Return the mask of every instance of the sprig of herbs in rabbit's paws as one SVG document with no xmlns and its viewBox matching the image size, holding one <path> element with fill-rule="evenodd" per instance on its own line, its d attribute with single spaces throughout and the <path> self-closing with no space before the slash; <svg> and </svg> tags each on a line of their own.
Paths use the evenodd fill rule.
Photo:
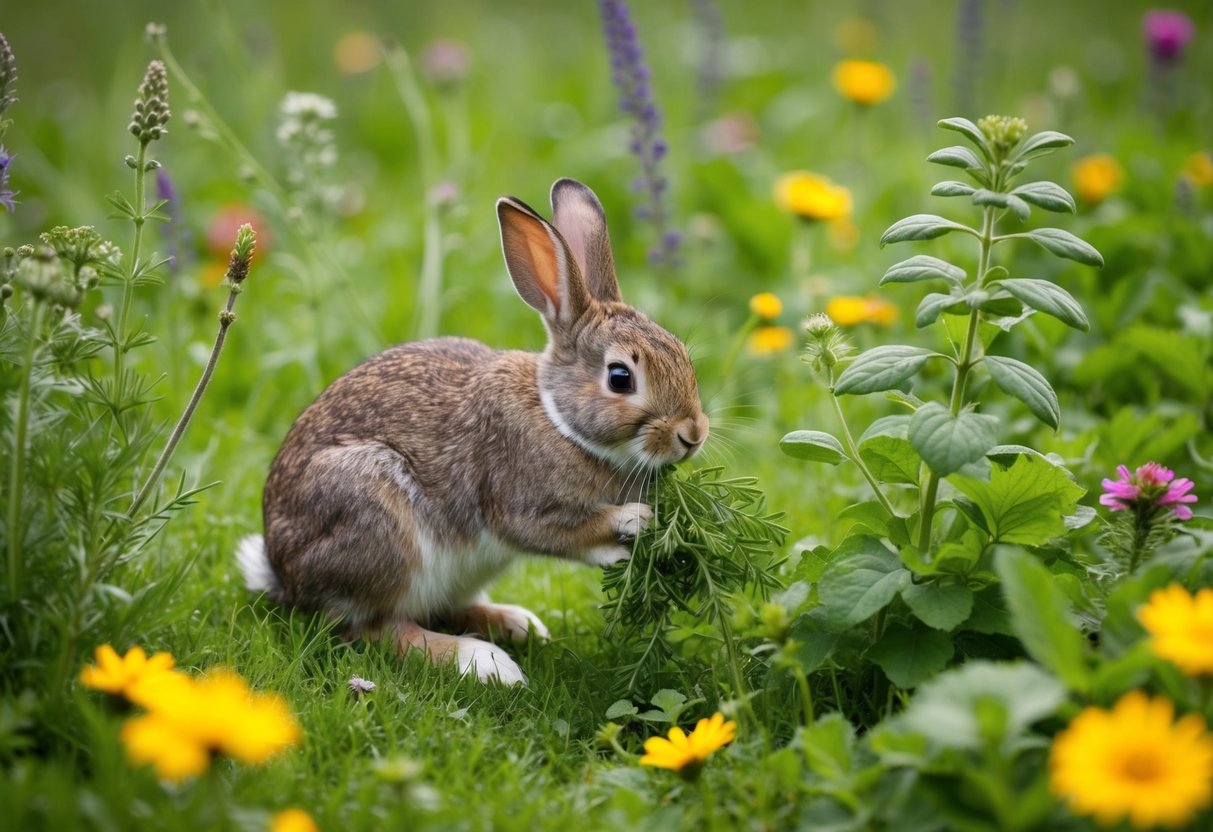
<svg viewBox="0 0 1213 832">
<path fill-rule="evenodd" d="M 732 595 L 748 592 L 763 598 L 778 585 L 776 553 L 788 531 L 778 523 L 784 515 L 766 513 L 764 496 L 753 478 L 724 478 L 720 467 L 709 467 L 696 470 L 666 469 L 652 487 L 653 520 L 634 542 L 632 558 L 606 568 L 603 575 L 605 639 L 622 646 L 625 658 L 620 670 L 620 686 L 631 693 L 641 681 L 652 678 L 672 653 L 669 637 L 673 616 L 680 611 L 717 626 L 736 672 L 735 647 L 729 625 Z"/>
</svg>

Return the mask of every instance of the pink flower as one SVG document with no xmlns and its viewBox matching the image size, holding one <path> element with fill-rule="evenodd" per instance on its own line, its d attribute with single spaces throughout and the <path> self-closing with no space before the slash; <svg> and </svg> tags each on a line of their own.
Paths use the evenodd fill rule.
<svg viewBox="0 0 1213 832">
<path fill-rule="evenodd" d="M 1171 63 L 1177 61 L 1184 49 L 1194 36 L 1195 28 L 1190 18 L 1181 12 L 1165 9 L 1157 9 L 1146 12 L 1143 19 L 1143 29 L 1147 43 L 1155 58 L 1162 63 Z"/>
<path fill-rule="evenodd" d="M 1175 479 L 1174 471 L 1151 461 L 1131 472 L 1124 464 L 1117 467 L 1118 480 L 1105 479 L 1101 482 L 1104 491 L 1098 502 L 1114 511 L 1170 507 L 1179 521 L 1189 520 L 1194 515 L 1187 504 L 1194 503 L 1199 499 L 1191 492 L 1195 485 L 1187 478 Z"/>
</svg>

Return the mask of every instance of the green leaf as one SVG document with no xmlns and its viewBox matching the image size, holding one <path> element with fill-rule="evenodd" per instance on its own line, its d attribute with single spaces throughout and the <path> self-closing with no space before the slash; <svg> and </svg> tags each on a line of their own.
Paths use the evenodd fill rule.
<svg viewBox="0 0 1213 832">
<path fill-rule="evenodd" d="M 999 586 L 991 585 L 977 592 L 974 597 L 973 612 L 964 624 L 965 629 L 978 633 L 1010 636 L 1014 635 L 1010 621 L 1010 613 Z"/>
<path fill-rule="evenodd" d="M 1031 213 L 1030 207 L 1028 203 L 1019 197 L 1010 193 L 1007 197 L 1007 208 L 1021 221 L 1027 220 Z"/>
<path fill-rule="evenodd" d="M 966 272 L 961 268 L 941 259 L 925 255 L 918 255 L 891 266 L 880 280 L 880 286 L 889 283 L 908 283 L 939 279 L 943 279 L 954 285 L 961 285 L 966 277 Z"/>
<path fill-rule="evenodd" d="M 858 541 L 864 550 L 831 563 L 822 576 L 818 588 L 818 593 L 823 624 L 833 630 L 842 630 L 863 622 L 892 602 L 901 588 L 909 579 L 910 574 L 901 563 L 899 558 L 874 538 L 864 538 Z"/>
<path fill-rule="evenodd" d="M 840 523 L 850 520 L 855 524 L 848 530 L 848 534 L 855 532 L 857 528 L 863 530 L 866 534 L 878 537 L 883 537 L 887 535 L 890 516 L 886 510 L 876 501 L 866 501 L 848 506 L 838 514 L 837 519 Z"/>
<path fill-rule="evenodd" d="M 854 727 L 839 713 L 832 713 L 821 717 L 811 726 L 802 730 L 799 735 L 809 769 L 820 778 L 835 782 L 847 782 L 851 776 L 855 738 Z"/>
<path fill-rule="evenodd" d="M 823 665 L 832 653 L 839 640 L 839 634 L 821 631 L 819 624 L 812 619 L 807 613 L 796 618 L 789 631 L 789 636 L 796 645 L 793 649 L 793 655 L 797 662 L 806 673 L 811 673 Z"/>
<path fill-rule="evenodd" d="M 879 640 L 869 650 L 866 656 L 879 665 L 893 684 L 902 689 L 915 687 L 944 668 L 953 655 L 954 649 L 951 638 L 946 634 L 933 629 L 919 627 L 914 629 L 898 624 L 889 626 Z"/>
<path fill-rule="evenodd" d="M 935 581 L 928 581 L 923 583 L 906 585 L 902 590 L 901 596 L 918 619 L 929 626 L 938 630 L 949 631 L 955 628 L 968 619 L 973 610 L 974 598 L 973 592 L 968 587 L 958 584 L 943 585 Z"/>
<path fill-rule="evenodd" d="M 931 358 L 941 354 L 922 348 L 900 345 L 890 345 L 870 349 L 859 355 L 840 375 L 834 387 L 835 395 L 863 394 L 887 390 L 897 386 L 915 374 Z"/>
<path fill-rule="evenodd" d="M 1001 208 L 1007 208 L 1007 195 L 987 189 L 982 188 L 975 191 L 972 195 L 972 201 L 974 205 L 983 206 L 991 206 Z"/>
<path fill-rule="evenodd" d="M 1079 498 L 1085 493 L 1084 489 L 1072 482 L 1064 470 L 1039 457 L 1022 455 L 1008 468 L 993 464 L 989 482 L 956 475 L 949 480 L 956 489 L 970 498 L 980 509 L 993 539 L 999 542 L 1034 546 L 1043 544 L 1065 533 L 1064 516 L 1074 513 Z"/>
<path fill-rule="evenodd" d="M 629 699 L 620 699 L 613 703 L 606 712 L 605 719 L 612 720 L 627 716 L 634 716 L 638 714 L 638 709 Z"/>
<path fill-rule="evenodd" d="M 905 218 L 895 223 L 886 230 L 880 240 L 881 247 L 889 243 L 908 241 L 917 241 L 933 239 L 955 231 L 962 231 L 979 237 L 978 232 L 968 226 L 931 214 L 917 214 Z"/>
<path fill-rule="evenodd" d="M 997 386 L 1005 392 L 1024 402 L 1035 416 L 1055 430 L 1059 427 L 1060 411 L 1057 395 L 1045 377 L 1032 367 L 1020 361 L 1003 356 L 987 355 L 983 362 Z"/>
<path fill-rule="evenodd" d="M 975 153 L 965 146 L 956 145 L 943 148 L 932 153 L 927 157 L 926 161 L 937 164 L 965 169 L 973 171 L 983 171 L 985 166 Z"/>
<path fill-rule="evenodd" d="M 1036 181 L 1023 184 L 1013 189 L 1010 193 L 1025 201 L 1043 209 L 1059 213 L 1076 213 L 1076 205 L 1073 196 L 1061 186 L 1051 181 Z"/>
<path fill-rule="evenodd" d="M 980 729 L 981 702 L 1000 703 L 1005 712 L 1003 743 L 1012 741 L 1024 734 L 1032 724 L 1055 713 L 1067 698 L 1067 691 L 1052 675 L 1029 663 L 999 663 L 977 660 L 945 672 L 922 685 L 895 725 L 923 735 L 945 748 L 979 750 L 988 740 Z"/>
<path fill-rule="evenodd" d="M 134 219 L 138 214 L 134 206 L 125 195 L 120 191 L 116 191 L 106 195 L 105 200 L 116 210 L 108 217 L 122 219 Z"/>
<path fill-rule="evenodd" d="M 1025 550 L 1007 547 L 995 552 L 994 566 L 1002 582 L 1002 589 L 1010 610 L 1012 628 L 1030 655 L 1058 675 L 1071 689 L 1081 693 L 1088 689 L 1091 674 L 1085 662 L 1083 634 L 1071 620 L 1069 612 L 1070 604 L 1048 569 Z"/>
<path fill-rule="evenodd" d="M 962 117 L 952 117 L 938 121 L 937 125 L 942 128 L 960 133 L 970 140 L 982 153 L 988 159 L 992 159 L 992 153 L 986 138 L 978 126 L 971 121 Z"/>
<path fill-rule="evenodd" d="M 967 196 L 971 195 L 976 191 L 975 187 L 962 182 L 951 180 L 947 180 L 935 184 L 930 191 L 931 195 L 946 197 Z"/>
<path fill-rule="evenodd" d="M 937 293 L 927 293 L 920 302 L 915 313 L 915 325 L 919 328 L 923 328 L 933 323 L 944 311 L 963 312 L 967 314 L 969 310 L 962 299 L 956 295 Z"/>
<path fill-rule="evenodd" d="M 1028 138 L 1015 154 L 1015 159 L 1026 160 L 1050 153 L 1057 149 L 1074 144 L 1074 140 L 1067 135 L 1054 131 L 1043 131 Z"/>
<path fill-rule="evenodd" d="M 1089 322 L 1080 304 L 1066 290 L 1047 280 L 1024 278 L 1002 280 L 998 285 L 1028 306 L 1056 318 L 1069 326 L 1085 332 L 1089 330 Z"/>
<path fill-rule="evenodd" d="M 787 434 L 780 440 L 779 447 L 785 454 L 794 458 L 815 462 L 820 462 L 837 465 L 847 458 L 843 447 L 837 438 L 823 431 L 799 430 Z"/>
<path fill-rule="evenodd" d="M 908 438 L 917 452 L 936 474 L 945 476 L 958 470 L 966 464 L 977 461 L 995 444 L 999 420 L 991 415 L 966 411 L 954 416 L 948 408 L 936 402 L 927 402 L 914 413 L 909 424 Z"/>
<path fill-rule="evenodd" d="M 918 474 L 921 458 L 907 439 L 893 436 L 876 436 L 861 443 L 858 448 L 859 455 L 874 477 L 880 482 L 918 485 Z"/>
<path fill-rule="evenodd" d="M 1021 233 L 1006 235 L 999 239 L 1018 238 L 1026 238 L 1031 239 L 1056 256 L 1099 268 L 1104 266 L 1103 258 L 1094 247 L 1067 231 L 1056 228 L 1040 228 Z"/>
</svg>

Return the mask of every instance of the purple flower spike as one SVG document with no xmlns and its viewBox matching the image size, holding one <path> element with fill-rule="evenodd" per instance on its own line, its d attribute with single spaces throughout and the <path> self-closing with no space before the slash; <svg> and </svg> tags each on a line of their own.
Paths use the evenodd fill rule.
<svg viewBox="0 0 1213 832">
<path fill-rule="evenodd" d="M 1198 502 L 1197 496 L 1191 492 L 1194 487 L 1192 481 L 1186 478 L 1176 479 L 1173 471 L 1154 462 L 1148 462 L 1131 473 L 1125 465 L 1117 466 L 1118 480 L 1104 479 L 1102 485 L 1104 492 L 1100 497 L 1100 503 L 1114 511 L 1131 510 L 1143 515 L 1148 515 L 1159 509 L 1173 512 L 1176 519 L 1183 521 L 1191 519 L 1193 513 L 1187 504 Z"/>
<path fill-rule="evenodd" d="M 18 193 L 13 191 L 8 187 L 10 163 L 13 157 L 7 153 L 3 146 L 0 146 L 0 203 L 8 212 L 14 212 L 16 203 L 15 198 Z"/>
<path fill-rule="evenodd" d="M 1146 12 L 1143 19 L 1143 31 L 1152 54 L 1159 63 L 1168 64 L 1177 62 L 1188 44 L 1194 38 L 1195 28 L 1190 18 L 1181 12 L 1167 9 L 1156 9 Z"/>
</svg>

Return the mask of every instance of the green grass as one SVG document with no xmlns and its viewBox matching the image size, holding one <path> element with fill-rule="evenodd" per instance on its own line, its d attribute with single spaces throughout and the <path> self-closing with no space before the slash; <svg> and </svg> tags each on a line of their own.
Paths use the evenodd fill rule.
<svg viewBox="0 0 1213 832">
<path fill-rule="evenodd" d="M 220 207 L 233 201 L 262 211 L 265 231 L 219 370 L 166 480 L 215 484 L 109 580 L 118 589 L 97 594 L 98 624 L 83 637 L 71 677 L 101 643 L 169 651 L 189 671 L 230 664 L 257 689 L 281 692 L 303 725 L 304 742 L 264 767 L 216 761 L 211 778 L 174 788 L 127 764 L 117 735 L 123 715 L 73 681 L 63 724 L 30 726 L 39 710 L 7 682 L 0 705 L 0 741 L 32 736 L 34 753 L 0 746 L 0 829 L 182 829 L 263 827 L 271 811 L 300 805 L 325 829 L 777 829 L 839 821 L 844 813 L 805 784 L 812 766 L 793 739 L 801 715 L 793 678 L 746 657 L 754 721 L 740 707 L 719 640 L 678 618 L 679 655 L 635 701 L 642 706 L 662 686 L 697 699 L 682 724 L 723 707 L 742 721 L 739 739 L 705 767 L 701 789 L 668 772 L 644 769 L 595 740 L 618 691 L 619 646 L 604 640 L 599 572 L 540 558 L 520 562 L 491 589 L 495 600 L 528 606 L 551 628 L 552 642 L 509 648 L 531 681 L 525 688 L 486 687 L 381 644 L 344 644 L 316 619 L 274 607 L 241 586 L 232 555 L 241 536 L 258 530 L 265 472 L 292 420 L 331 380 L 371 352 L 413 336 L 425 206 L 413 130 L 385 69 L 342 77 L 329 59 L 335 37 L 354 28 L 398 39 L 415 59 L 435 37 L 466 41 L 475 67 L 465 92 L 438 115 L 441 142 L 466 117 L 470 153 L 445 157 L 441 175 L 460 184 L 458 207 L 445 221 L 450 240 L 441 330 L 503 347 L 542 348 L 541 322 L 512 292 L 501 258 L 492 201 L 508 192 L 544 210 L 551 181 L 569 175 L 591 184 L 606 204 L 624 296 L 689 342 L 720 441 L 704 455 L 734 476 L 755 476 L 789 529 L 789 570 L 804 547 L 837 543 L 848 524 L 838 514 L 870 493 L 854 469 L 808 465 L 780 456 L 777 439 L 794 428 L 837 429 L 828 398 L 793 352 L 762 359 L 744 354 L 726 378 L 723 365 L 756 291 L 783 296 L 789 327 L 837 293 L 868 294 L 888 265 L 914 252 L 879 249 L 879 234 L 901 215 L 951 209 L 925 193 L 950 170 L 929 171 L 922 158 L 948 140 L 932 123 L 952 111 L 953 4 L 721 4 L 735 68 L 709 113 L 747 112 L 761 132 L 755 148 L 731 158 L 704 148 L 685 4 L 633 4 L 665 114 L 674 214 L 689 238 L 682 270 L 666 275 L 643 266 L 649 230 L 630 215 L 635 161 L 628 155 L 593 4 L 467 2 L 384 6 L 280 2 L 167 4 L 144 2 L 113 5 L 12 3 L 0 25 L 19 57 L 19 97 L 6 138 L 21 205 L 0 217 L 0 243 L 23 244 L 55 224 L 95 224 L 126 249 L 130 229 L 105 217 L 104 194 L 129 185 L 129 102 L 153 49 L 140 41 L 146 21 L 165 19 L 174 51 L 220 113 L 278 179 L 284 175 L 273 138 L 276 106 L 287 90 L 314 90 L 338 100 L 339 174 L 360 207 L 303 241 L 265 191 L 249 185 L 233 156 L 185 124 L 190 104 L 172 77 L 170 136 L 154 149 L 180 190 L 194 259 L 162 287 L 138 290 L 135 311 L 159 340 L 138 358 L 140 371 L 163 378 L 150 412 L 170 426 L 202 369 L 224 292 L 204 285 L 206 227 Z M 991 5 L 987 68 L 977 81 L 981 111 L 1015 113 L 1076 137 L 1076 149 L 1041 162 L 1039 175 L 1069 184 L 1067 166 L 1085 152 L 1112 151 L 1128 171 L 1121 196 L 1065 222 L 1102 250 L 1109 265 L 1100 275 L 1023 250 L 1014 256 L 1022 272 L 1062 279 L 1091 312 L 1092 333 L 1076 336 L 1046 320 L 1007 348 L 1055 379 L 1064 415 L 1060 433 L 1043 430 L 1007 399 L 993 405 L 1017 441 L 1062 455 L 1090 490 L 1120 462 L 1166 461 L 1197 481 L 1202 501 L 1213 492 L 1213 476 L 1189 454 L 1211 458 L 1207 343 L 1177 310 L 1212 312 L 1209 190 L 1197 192 L 1192 213 L 1175 208 L 1175 175 L 1187 155 L 1213 145 L 1210 30 L 1208 4 L 1184 3 L 1200 33 L 1178 75 L 1184 105 L 1163 121 L 1141 108 L 1146 77 L 1139 32 L 1142 4 L 1118 4 Z M 854 249 L 833 248 L 824 228 L 814 229 L 812 281 L 792 274 L 787 257 L 794 225 L 769 198 L 775 177 L 796 167 L 821 171 L 854 190 L 859 241 Z M 868 113 L 851 110 L 828 87 L 835 25 L 857 12 L 873 12 L 882 37 L 875 56 L 893 66 L 901 84 L 897 97 Z M 856 329 L 857 346 L 934 338 L 911 327 L 918 289 L 891 286 L 880 293 L 904 309 L 893 330 Z M 895 793 L 869 828 L 930 829 L 930 814 Z M 1084 83 L 1084 98 L 1061 104 L 1045 94 L 1050 70 L 1072 66 Z M 873 396 L 848 403 L 855 426 L 894 410 L 890 402 Z M 923 118 L 909 96 L 915 60 L 931 67 Z M 632 754 L 664 725 L 631 721 L 620 740 Z M 1173 361 L 1133 326 L 1157 327 L 1164 341 L 1184 344 Z M 947 238 L 929 251 L 971 262 L 966 242 Z M 377 683 L 359 702 L 346 687 L 353 674 Z M 754 611 L 742 604 L 736 625 L 752 635 Z M 838 703 L 823 684 L 818 713 Z M 394 777 L 403 760 L 417 763 L 415 775 Z"/>
</svg>

